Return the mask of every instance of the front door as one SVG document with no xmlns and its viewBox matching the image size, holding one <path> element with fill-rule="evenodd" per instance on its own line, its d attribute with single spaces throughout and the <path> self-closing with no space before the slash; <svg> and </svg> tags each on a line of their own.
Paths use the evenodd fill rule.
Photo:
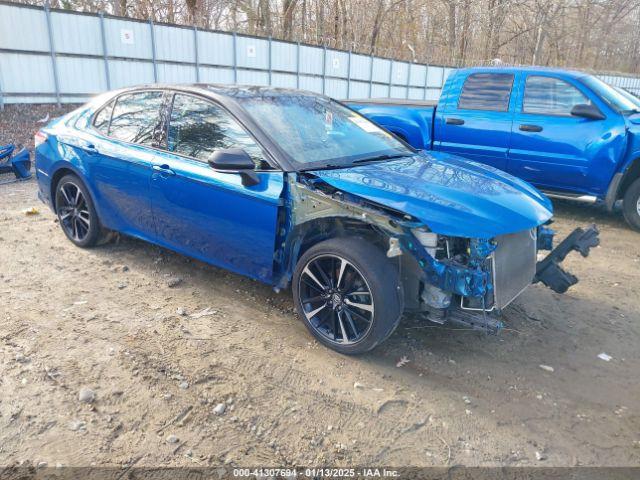
<svg viewBox="0 0 640 480">
<path fill-rule="evenodd" d="M 530 74 L 523 78 L 524 86 L 524 93 L 521 100 L 516 107 L 512 132 L 508 171 L 514 175 L 541 187 L 553 190 L 581 192 L 586 190 L 590 183 L 588 177 L 592 162 L 597 162 L 604 158 L 606 163 L 611 142 L 616 139 L 616 135 L 611 135 L 606 120 L 596 120 L 572 116 L 571 111 L 576 104 L 590 104 L 589 98 L 575 85 L 550 75 Z"/>
<path fill-rule="evenodd" d="M 278 212 L 283 185 L 283 173 L 270 168 L 259 145 L 228 112 L 208 99 L 188 94 L 175 93 L 168 124 L 166 151 L 157 158 L 151 183 L 151 203 L 159 240 L 169 247 L 212 264 L 267 282 L 272 279 Z M 240 174 L 219 172 L 209 166 L 207 160 L 216 149 L 243 148 L 255 161 L 259 184 L 251 186 L 243 186 Z"/>
<path fill-rule="evenodd" d="M 502 170 L 506 170 L 507 154 L 512 124 L 512 113 L 510 109 L 514 79 L 514 73 L 474 73 L 465 78 L 457 103 L 446 105 L 443 112 L 438 115 L 437 126 L 438 131 L 436 149 L 460 155 L 467 158 L 487 164 Z"/>
</svg>

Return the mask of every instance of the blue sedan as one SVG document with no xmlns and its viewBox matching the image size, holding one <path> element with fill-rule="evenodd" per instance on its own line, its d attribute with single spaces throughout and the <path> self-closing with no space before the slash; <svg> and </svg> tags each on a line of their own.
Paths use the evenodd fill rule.
<svg viewBox="0 0 640 480">
<path fill-rule="evenodd" d="M 347 355 L 372 350 L 394 331 L 403 313 L 411 310 L 436 323 L 453 322 L 492 333 L 501 327 L 500 312 L 530 284 L 539 281 L 562 293 L 578 280 L 560 267 L 560 261 L 573 249 L 585 254 L 599 241 L 596 228 L 578 229 L 541 262 L 536 262 L 538 249 L 551 249 L 553 231 L 546 226 L 553 214 L 550 200 L 529 185 L 499 170 L 442 153 L 420 153 L 343 104 L 309 92 L 257 87 L 201 85 L 153 86 L 112 91 L 54 121 L 36 134 L 36 170 L 40 198 L 52 208 L 66 237 L 80 248 L 94 247 L 114 231 L 141 239 L 272 285 L 276 290 L 291 287 L 298 314 L 315 338 L 325 345 Z"/>
</svg>

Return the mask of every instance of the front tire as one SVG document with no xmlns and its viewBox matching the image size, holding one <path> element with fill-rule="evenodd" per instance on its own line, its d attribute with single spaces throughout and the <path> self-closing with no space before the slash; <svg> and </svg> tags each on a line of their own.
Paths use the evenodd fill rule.
<svg viewBox="0 0 640 480">
<path fill-rule="evenodd" d="M 344 354 L 358 354 L 370 351 L 392 334 L 399 323 L 403 308 L 401 284 L 397 270 L 383 252 L 372 244 L 361 238 L 334 238 L 316 244 L 303 254 L 297 263 L 293 278 L 293 294 L 297 312 L 307 328 L 318 341 L 330 348 Z"/>
<path fill-rule="evenodd" d="M 85 185 L 76 175 L 69 174 L 60 179 L 56 187 L 55 193 L 56 211 L 61 228 L 69 240 L 77 246 L 83 248 L 89 248 L 95 246 L 100 239 L 101 228 L 93 202 Z"/>
<path fill-rule="evenodd" d="M 636 230 L 640 231 L 640 178 L 638 178 L 628 187 L 623 198 L 623 212 L 625 219 L 630 226 Z"/>
</svg>

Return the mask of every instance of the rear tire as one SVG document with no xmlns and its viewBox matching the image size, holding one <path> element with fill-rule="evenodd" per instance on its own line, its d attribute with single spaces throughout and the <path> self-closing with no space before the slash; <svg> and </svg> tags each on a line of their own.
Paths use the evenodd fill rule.
<svg viewBox="0 0 640 480">
<path fill-rule="evenodd" d="M 83 248 L 89 248 L 95 246 L 100 240 L 102 229 L 90 195 L 83 182 L 76 175 L 70 174 L 62 177 L 56 186 L 55 195 L 56 211 L 61 228 L 69 240 L 77 246 Z"/>
<path fill-rule="evenodd" d="M 640 178 L 637 178 L 627 189 L 623 198 L 623 212 L 625 219 L 630 226 L 636 230 L 640 231 Z"/>
<path fill-rule="evenodd" d="M 303 254 L 296 265 L 293 277 L 293 295 L 297 312 L 307 328 L 320 343 L 342 354 L 359 354 L 371 350 L 391 335 L 399 323 L 403 309 L 403 294 L 398 271 L 381 250 L 363 238 L 334 238 L 316 244 Z"/>
</svg>

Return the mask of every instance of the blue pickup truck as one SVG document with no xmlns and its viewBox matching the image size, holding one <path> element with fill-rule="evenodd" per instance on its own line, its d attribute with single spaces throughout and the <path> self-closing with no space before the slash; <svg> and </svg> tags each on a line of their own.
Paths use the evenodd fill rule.
<svg viewBox="0 0 640 480">
<path fill-rule="evenodd" d="M 386 100 L 351 100 L 346 103 L 417 149 L 446 151 L 492 166 L 532 183 L 550 196 L 604 204 L 610 211 L 618 200 L 623 200 L 624 217 L 633 228 L 640 230 L 640 109 L 638 102 L 591 75 L 582 72 L 534 67 L 481 67 L 456 70 L 448 77 L 438 103 Z"/>
</svg>

